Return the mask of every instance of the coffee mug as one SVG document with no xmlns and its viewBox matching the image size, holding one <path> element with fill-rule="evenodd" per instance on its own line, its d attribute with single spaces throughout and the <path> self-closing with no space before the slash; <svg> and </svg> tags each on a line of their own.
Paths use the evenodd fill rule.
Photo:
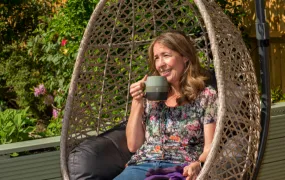
<svg viewBox="0 0 285 180">
<path fill-rule="evenodd" d="M 155 101 L 162 101 L 167 100 L 168 95 L 169 85 L 167 81 L 166 77 L 162 76 L 149 76 L 145 82 L 145 96 L 148 100 Z"/>
</svg>

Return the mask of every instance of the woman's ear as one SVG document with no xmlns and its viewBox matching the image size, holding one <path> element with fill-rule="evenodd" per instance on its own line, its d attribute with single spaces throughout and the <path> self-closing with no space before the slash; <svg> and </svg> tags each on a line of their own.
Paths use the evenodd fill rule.
<svg viewBox="0 0 285 180">
<path fill-rule="evenodd" d="M 189 60 L 187 57 L 183 57 L 183 62 L 186 64 Z"/>
</svg>

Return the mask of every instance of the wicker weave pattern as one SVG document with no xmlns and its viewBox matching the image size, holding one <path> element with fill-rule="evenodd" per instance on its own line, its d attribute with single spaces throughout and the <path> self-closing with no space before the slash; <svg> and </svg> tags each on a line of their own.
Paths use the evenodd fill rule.
<svg viewBox="0 0 285 180">
<path fill-rule="evenodd" d="M 256 158 L 259 139 L 258 135 L 260 130 L 259 119 L 259 98 L 253 65 L 247 50 L 238 31 L 218 6 L 210 0 L 193 0 L 196 2 L 173 0 L 154 0 L 150 1 L 118 0 L 101 0 L 94 11 L 85 32 L 75 66 L 65 111 L 64 124 L 62 132 L 61 151 L 61 158 L 63 177 L 68 180 L 66 161 L 66 157 L 70 150 L 90 131 L 102 132 L 110 128 L 128 116 L 131 99 L 128 91 L 130 84 L 140 79 L 148 73 L 147 64 L 147 48 L 152 39 L 161 33 L 170 30 L 181 30 L 185 32 L 195 41 L 200 61 L 207 65 L 212 62 L 211 57 L 213 57 L 219 95 L 219 112 L 216 132 L 212 150 L 199 177 L 201 179 L 240 179 L 246 174 L 251 180 Z"/>
<path fill-rule="evenodd" d="M 111 2 L 106 3 L 104 7 L 92 25 L 89 24 L 88 32 L 89 37 L 84 37 L 83 43 L 87 46 L 79 56 L 78 60 L 80 64 L 74 68 L 79 69 L 75 86 L 76 86 L 74 94 L 70 121 L 69 134 L 87 135 L 86 132 L 94 130 L 98 131 L 103 131 L 111 127 L 128 115 L 129 111 L 130 99 L 128 89 L 129 85 L 141 78 L 148 73 L 147 68 L 147 49 L 152 39 L 162 32 L 172 29 L 182 29 L 189 33 L 193 39 L 195 39 L 201 60 L 207 63 L 210 62 L 207 43 L 208 42 L 204 28 L 193 14 L 196 13 L 193 8 L 193 4 L 178 1 L 173 4 L 167 1 L 153 2 L 149 1 L 145 2 Z M 81 137 L 70 137 L 70 144 L 74 144 L 73 140 Z M 195 28 L 200 28 L 197 35 L 193 34 Z M 154 19 L 156 23 L 153 25 Z M 173 16 L 175 14 L 180 16 Z"/>
<path fill-rule="evenodd" d="M 220 103 L 224 103 L 219 110 L 219 120 L 215 139 L 214 150 L 216 154 L 211 154 L 208 161 L 211 161 L 201 174 L 200 179 L 241 179 L 246 175 L 248 179 L 252 179 L 256 158 L 256 153 L 258 149 L 260 128 L 259 119 L 259 115 L 260 111 L 258 91 L 254 69 L 250 56 L 239 32 L 222 11 L 216 4 L 212 2 L 204 1 L 205 12 L 209 14 L 213 30 L 207 27 L 208 31 L 214 32 L 215 36 L 210 38 L 211 42 L 215 43 L 217 52 L 214 52 L 214 60 L 217 77 L 219 93 Z M 207 173 L 206 169 L 210 170 Z"/>
</svg>

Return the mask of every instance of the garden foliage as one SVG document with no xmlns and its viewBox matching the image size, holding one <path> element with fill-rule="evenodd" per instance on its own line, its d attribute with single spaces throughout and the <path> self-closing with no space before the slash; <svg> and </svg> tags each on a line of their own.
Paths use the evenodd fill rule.
<svg viewBox="0 0 285 180">
<path fill-rule="evenodd" d="M 98 0 L 68 0 L 65 5 L 60 6 L 56 0 L 49 0 L 45 1 L 37 0 L 26 1 L 8 1 L 0 4 L 1 18 L 1 22 L 0 69 L 0 107 L 1 111 L 11 108 L 16 109 L 25 109 L 27 106 L 35 119 L 42 120 L 47 126 L 46 131 L 40 134 L 43 136 L 52 136 L 60 134 L 62 112 L 66 99 L 68 87 L 77 53 L 84 30 Z M 36 95 L 36 92 L 41 84 L 45 89 L 45 93 Z"/>
<path fill-rule="evenodd" d="M 29 107 L 28 107 L 23 110 L 9 109 L 7 109 L 1 113 L 0 111 L 0 144 L 15 142 L 21 141 L 23 140 L 32 139 L 32 134 L 35 130 L 36 119 L 32 118 L 30 113 L 29 115 L 28 112 Z"/>
<path fill-rule="evenodd" d="M 281 88 L 279 85 L 277 88 L 273 89 L 271 89 L 271 102 L 273 103 L 280 102 L 284 102 L 285 100 L 285 93 L 283 93 Z"/>
<path fill-rule="evenodd" d="M 29 128 L 44 121 L 45 130 L 38 133 L 42 137 L 59 135 L 60 133 L 62 116 L 74 64 L 82 37 L 90 16 L 99 0 L 68 0 L 65 4 L 61 4 L 62 0 L 5 0 L 0 2 L 0 41 L 0 85 L 1 143 L 13 142 L 31 138 L 31 134 L 37 132 L 36 129 Z M 240 5 L 236 5 L 235 1 L 228 2 L 227 0 L 216 0 L 229 16 L 235 24 L 243 31 L 244 38 L 248 37 L 246 32 L 242 25 L 242 18 L 247 15 Z M 5 128 L 3 123 L 6 123 Z M 11 116 L 9 120 L 8 115 Z"/>
</svg>

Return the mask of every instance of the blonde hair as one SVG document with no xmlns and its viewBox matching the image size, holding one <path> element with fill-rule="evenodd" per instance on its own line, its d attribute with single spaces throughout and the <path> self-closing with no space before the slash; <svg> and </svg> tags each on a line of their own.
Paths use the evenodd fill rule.
<svg viewBox="0 0 285 180">
<path fill-rule="evenodd" d="M 151 44 L 148 50 L 149 60 L 149 64 L 150 70 L 153 75 L 159 75 L 159 72 L 156 70 L 154 58 L 153 49 L 155 43 L 160 43 L 170 49 L 177 52 L 182 56 L 187 58 L 188 60 L 185 67 L 185 70 L 180 80 L 180 88 L 182 92 L 182 97 L 177 99 L 177 103 L 180 104 L 184 101 L 190 102 L 196 99 L 199 94 L 205 87 L 205 80 L 208 79 L 206 72 L 201 66 L 196 54 L 196 50 L 193 43 L 191 39 L 182 32 L 176 31 L 167 32 L 162 34 L 156 38 Z"/>
</svg>

